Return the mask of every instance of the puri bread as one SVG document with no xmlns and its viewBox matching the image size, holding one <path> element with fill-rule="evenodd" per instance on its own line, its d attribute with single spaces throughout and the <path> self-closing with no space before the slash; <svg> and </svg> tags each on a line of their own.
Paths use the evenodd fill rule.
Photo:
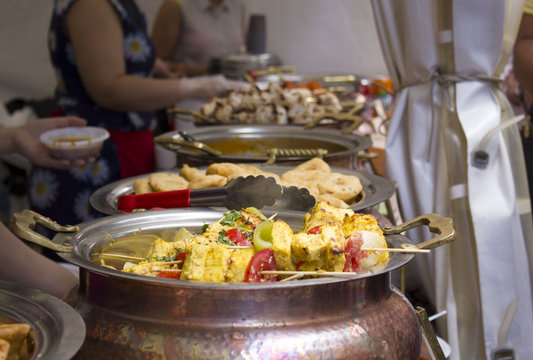
<svg viewBox="0 0 533 360">
<path fill-rule="evenodd" d="M 133 181 L 133 185 L 134 193 L 137 195 L 154 192 L 148 180 L 149 179 L 138 179 Z"/>
<path fill-rule="evenodd" d="M 328 173 L 332 172 L 331 171 L 331 169 L 328 163 L 321 159 L 317 157 L 315 157 L 295 167 L 294 170 L 298 171 L 303 170 L 311 170 L 320 171 Z"/>
<path fill-rule="evenodd" d="M 198 178 L 204 177 L 205 176 L 204 172 L 196 168 L 190 166 L 186 164 L 185 163 L 180 171 L 180 175 L 188 181 L 192 181 Z"/>
<path fill-rule="evenodd" d="M 227 183 L 228 179 L 226 177 L 214 174 L 212 175 L 203 175 L 202 177 L 198 177 L 193 180 L 189 181 L 189 188 L 194 189 L 203 188 L 218 187 L 223 186 Z"/>
<path fill-rule="evenodd" d="M 170 173 L 154 173 L 149 176 L 149 181 L 150 185 L 154 190 L 162 192 L 165 191 L 171 191 L 187 189 L 188 187 L 188 181 L 181 176 Z"/>
<path fill-rule="evenodd" d="M 208 166 L 205 173 L 207 175 L 212 175 L 214 174 L 231 178 L 237 177 L 245 174 L 244 168 L 232 163 L 215 163 Z"/>
<path fill-rule="evenodd" d="M 329 203 L 336 208 L 342 209 L 346 209 L 350 207 L 347 203 L 331 194 L 321 194 L 317 196 L 317 201 L 324 201 Z"/>
<path fill-rule="evenodd" d="M 332 173 L 327 176 L 324 180 L 318 183 L 318 187 L 321 194 L 329 194 L 333 196 L 346 202 L 348 202 L 355 198 L 362 190 L 362 185 L 358 177 L 350 175 L 346 175 L 338 173 Z"/>
</svg>

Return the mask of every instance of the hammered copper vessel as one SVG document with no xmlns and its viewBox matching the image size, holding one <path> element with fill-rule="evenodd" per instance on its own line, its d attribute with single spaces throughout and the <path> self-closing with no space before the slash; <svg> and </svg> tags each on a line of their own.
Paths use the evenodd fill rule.
<svg viewBox="0 0 533 360">
<path fill-rule="evenodd" d="M 80 286 L 66 300 L 83 315 L 87 329 L 86 341 L 75 358 L 82 359 L 306 359 L 418 359 L 421 345 L 421 329 L 414 309 L 402 294 L 391 285 L 391 272 L 408 262 L 414 254 L 393 253 L 386 267 L 374 273 L 365 273 L 352 278 L 331 277 L 258 284 L 207 283 L 149 277 L 123 272 L 101 265 L 102 255 L 112 244 L 114 251 L 130 256 L 143 257 L 155 234 L 161 235 L 170 228 L 185 227 L 196 232 L 203 224 L 219 220 L 223 212 L 199 208 L 192 210 L 161 210 L 111 216 L 67 228 L 56 226 L 56 230 L 71 232 L 57 234 L 52 241 L 35 235 L 23 235 L 24 229 L 29 230 L 36 222 L 54 224 L 28 211 L 14 215 L 13 230 L 23 237 L 57 250 L 65 260 L 80 267 Z M 432 247 L 452 241 L 454 237 L 451 221 L 436 222 L 431 217 L 406 223 L 408 227 L 423 223 L 440 236 L 427 243 Z M 294 228 L 299 228 L 303 219 L 303 212 L 284 212 L 277 215 Z M 387 241 L 391 247 L 414 246 L 404 235 L 386 235 Z M 416 245 L 424 249 L 425 243 Z"/>
</svg>

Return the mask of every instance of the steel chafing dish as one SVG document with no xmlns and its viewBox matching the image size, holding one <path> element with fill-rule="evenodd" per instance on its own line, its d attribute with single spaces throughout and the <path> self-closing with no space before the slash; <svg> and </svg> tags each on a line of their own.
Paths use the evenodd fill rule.
<svg viewBox="0 0 533 360">
<path fill-rule="evenodd" d="M 364 136 L 353 134 L 342 134 L 339 130 L 321 128 L 305 129 L 299 126 L 277 125 L 254 125 L 250 126 L 236 125 L 221 125 L 196 128 L 191 130 L 186 134 L 175 131 L 163 134 L 155 139 L 156 143 L 176 152 L 178 161 L 176 166 L 180 167 L 185 163 L 191 166 L 202 166 L 217 162 L 249 163 L 256 162 L 300 163 L 314 156 L 320 156 L 331 165 L 346 168 L 355 168 L 359 152 L 368 149 L 371 145 L 371 140 Z"/>
<path fill-rule="evenodd" d="M 414 254 L 393 253 L 385 269 L 351 278 L 320 278 L 271 283 L 251 284 L 206 283 L 140 276 L 99 265 L 100 255 L 113 242 L 114 252 L 121 248 L 124 254 L 141 256 L 156 234 L 161 234 L 171 228 L 184 227 L 197 232 L 203 224 L 215 221 L 221 217 L 221 212 L 201 208 L 193 210 L 161 210 L 111 216 L 70 227 L 63 227 L 28 210 L 15 214 L 12 220 L 12 228 L 20 236 L 58 251 L 61 257 L 80 268 L 80 286 L 67 301 L 80 312 L 87 325 L 87 338 L 77 357 L 81 359 L 281 359 L 418 359 L 421 342 L 420 324 L 412 306 L 400 292 L 391 285 L 391 272 L 410 261 Z M 418 247 L 431 248 L 453 240 L 454 236 L 451 220 L 432 215 L 409 222 L 402 228 L 385 232 L 403 231 L 418 224 L 429 224 L 429 229 L 441 235 Z M 50 241 L 31 231 L 36 221 L 60 232 Z M 303 213 L 284 212 L 277 215 L 295 228 L 300 228 L 303 218 Z M 410 242 L 403 234 L 386 235 L 389 245 L 395 247 Z"/>
</svg>

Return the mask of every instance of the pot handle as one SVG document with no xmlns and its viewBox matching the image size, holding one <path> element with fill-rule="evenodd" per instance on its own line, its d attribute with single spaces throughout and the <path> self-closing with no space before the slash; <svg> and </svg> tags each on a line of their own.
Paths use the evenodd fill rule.
<svg viewBox="0 0 533 360">
<path fill-rule="evenodd" d="M 270 165 L 275 163 L 278 157 L 307 157 L 309 158 L 318 157 L 322 159 L 328 154 L 328 150 L 320 148 L 306 149 L 296 148 L 292 149 L 278 148 L 271 148 L 266 151 L 268 158 L 266 164 Z"/>
<path fill-rule="evenodd" d="M 223 154 L 219 151 L 212 148 L 204 143 L 197 141 L 192 141 L 165 136 L 158 136 L 154 138 L 154 142 L 164 147 L 169 150 L 174 151 L 178 150 L 181 146 L 199 150 L 213 156 L 219 157 Z"/>
<path fill-rule="evenodd" d="M 10 220 L 10 225 L 11 229 L 15 234 L 23 239 L 58 252 L 72 252 L 74 248 L 72 244 L 61 244 L 54 242 L 46 237 L 34 231 L 35 225 L 38 223 L 46 227 L 51 230 L 58 232 L 74 232 L 79 231 L 79 227 L 70 225 L 64 226 L 61 225 L 56 222 L 33 211 L 27 209 L 13 214 Z"/>
<path fill-rule="evenodd" d="M 422 225 L 428 225 L 430 232 L 439 234 L 437 237 L 415 245 L 407 244 L 403 247 L 415 246 L 416 248 L 423 249 L 432 249 L 449 243 L 456 239 L 456 234 L 453 225 L 453 220 L 433 213 L 419 216 L 396 226 L 383 228 L 383 233 L 387 235 L 392 234 L 397 234 Z"/>
</svg>

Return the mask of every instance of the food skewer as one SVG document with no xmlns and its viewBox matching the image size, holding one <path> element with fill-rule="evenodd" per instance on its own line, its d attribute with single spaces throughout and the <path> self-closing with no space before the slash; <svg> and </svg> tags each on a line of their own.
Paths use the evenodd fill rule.
<svg viewBox="0 0 533 360">
<path fill-rule="evenodd" d="M 403 248 L 380 248 L 366 247 L 362 247 L 361 250 L 364 251 L 380 251 L 393 252 L 414 253 L 428 253 L 431 251 L 428 249 L 419 249 L 415 247 Z"/>
<path fill-rule="evenodd" d="M 140 257 L 125 255 L 109 253 L 101 253 L 98 255 L 102 257 L 102 256 L 114 258 L 127 259 L 137 261 L 144 261 L 147 259 L 145 258 Z M 179 264 L 183 262 L 182 260 L 179 260 L 175 261 L 157 261 L 151 262 L 151 265 L 166 264 Z"/>
<path fill-rule="evenodd" d="M 358 275 L 356 272 L 341 272 L 319 271 L 296 271 L 264 270 L 257 273 L 264 275 L 288 275 L 311 276 L 323 276 L 344 277 L 350 277 Z"/>
<path fill-rule="evenodd" d="M 143 261 L 147 259 L 145 258 L 144 258 L 133 256 L 117 254 L 109 253 L 100 253 L 99 256 L 102 257 L 102 256 L 107 257 L 125 259 L 137 261 Z"/>
</svg>

